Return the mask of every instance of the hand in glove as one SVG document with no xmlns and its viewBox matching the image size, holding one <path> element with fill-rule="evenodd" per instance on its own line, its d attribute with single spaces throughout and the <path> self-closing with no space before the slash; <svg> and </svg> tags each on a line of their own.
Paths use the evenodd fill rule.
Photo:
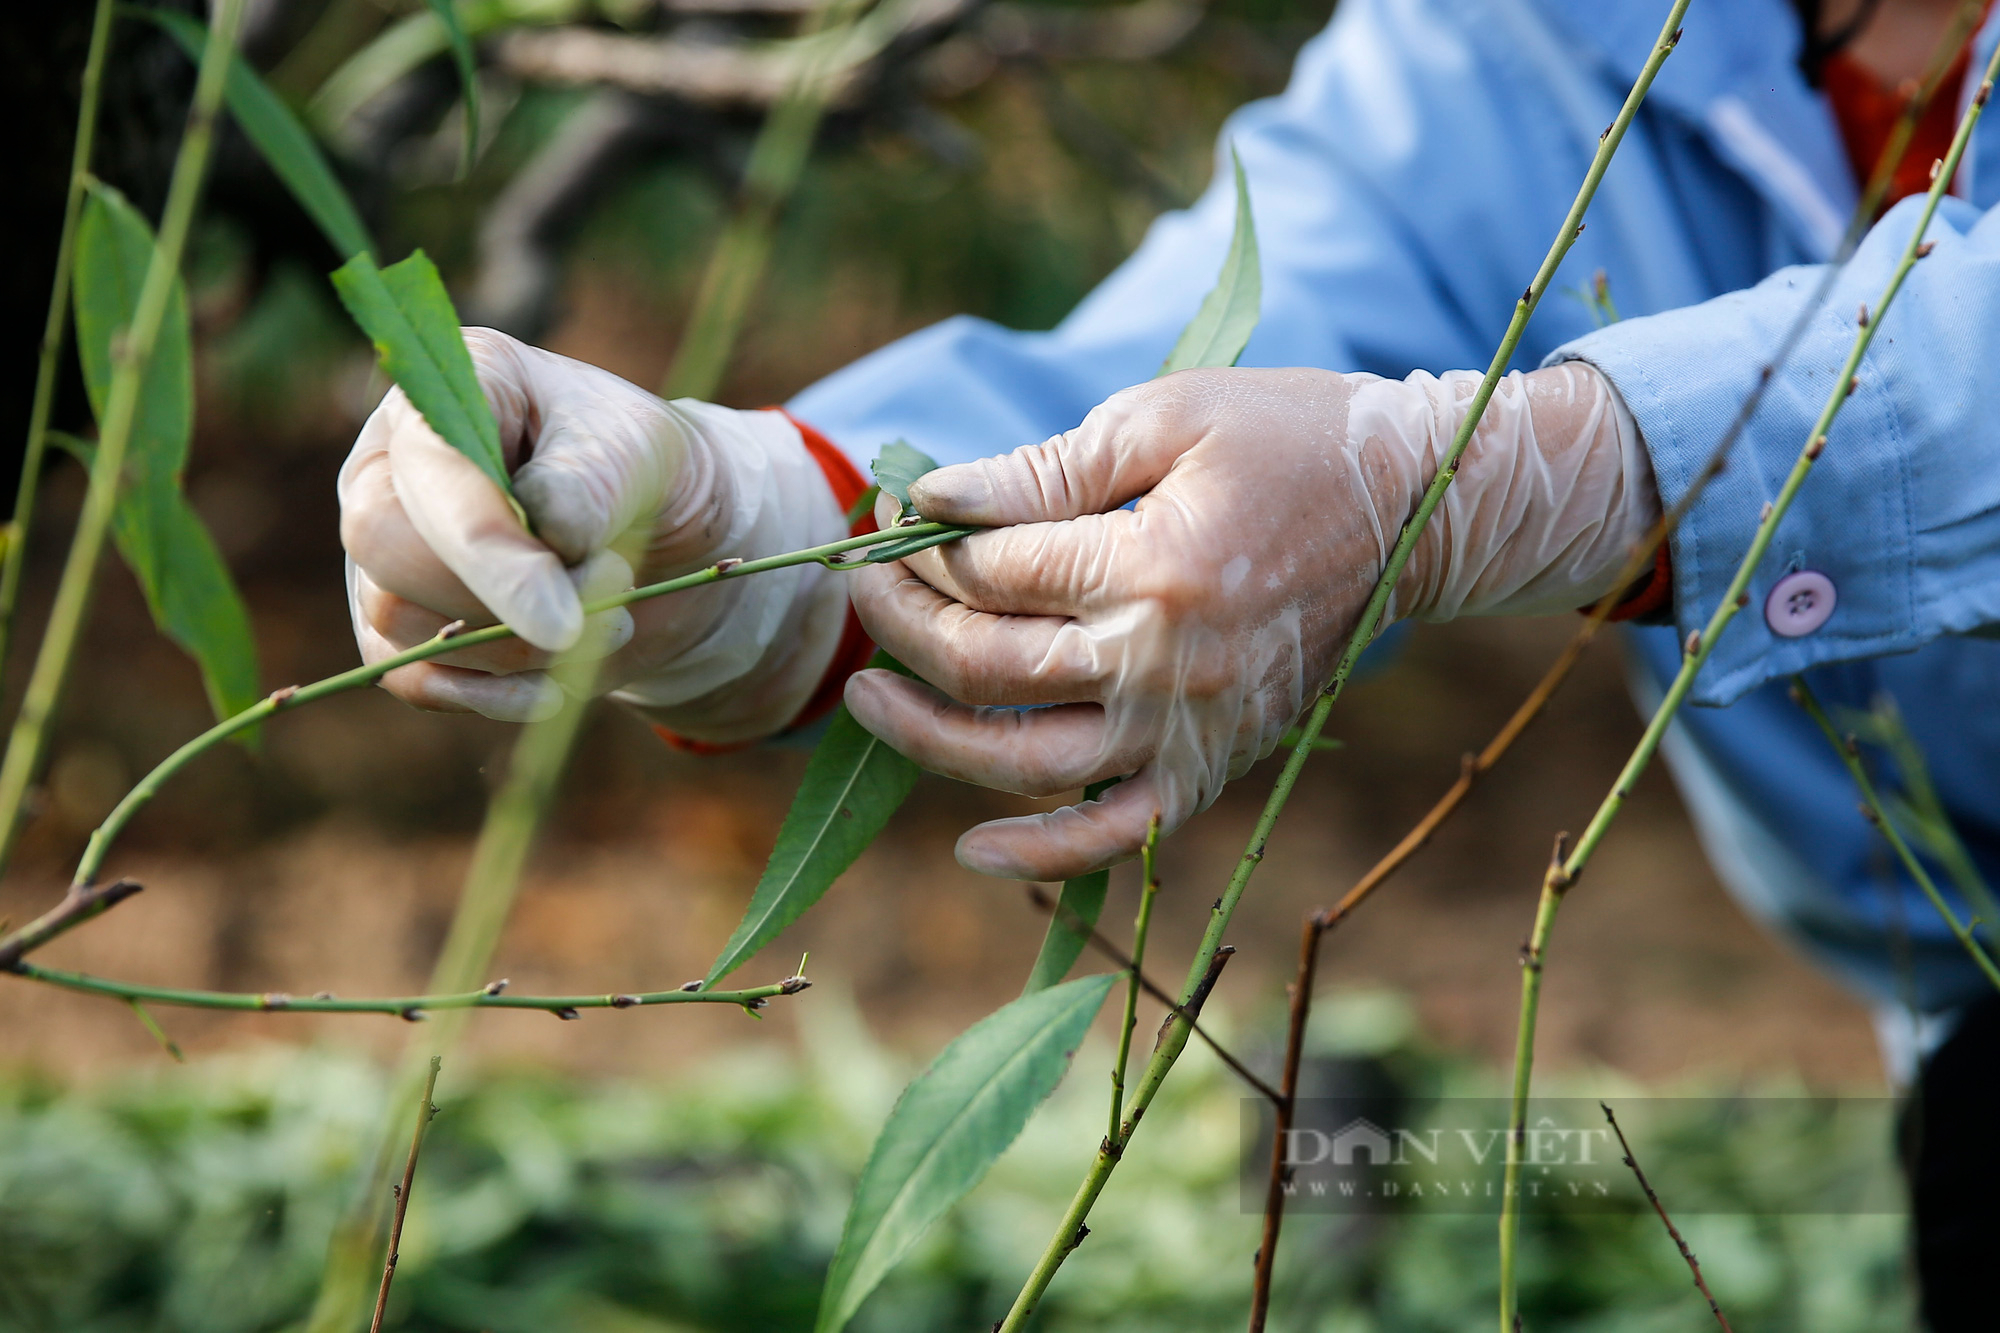
<svg viewBox="0 0 2000 1333">
<path fill-rule="evenodd" d="M 1394 380 L 1311 370 L 1194 370 L 1117 393 L 1071 432 L 1013 454 L 933 471 L 912 486 L 911 500 L 927 519 L 996 528 L 853 576 L 855 604 L 874 640 L 938 688 L 879 670 L 852 677 L 845 700 L 861 724 L 925 767 L 972 783 L 1047 796 L 1117 775 L 1131 775 L 1097 802 L 974 827 L 957 844 L 960 863 L 989 875 L 1059 880 L 1134 854 L 1155 811 L 1171 832 L 1274 746 L 1330 676 L 1406 519 L 1435 473 L 1481 377 L 1467 371 Z M 1607 380 L 1582 362 L 1504 379 L 1394 591 L 1387 618 L 1563 611 L 1607 592 L 1631 546 L 1659 515 L 1659 499 L 1636 426 Z"/>
<path fill-rule="evenodd" d="M 819 465 L 783 413 L 735 411 L 690 400 L 667 403 L 608 373 L 480 328 L 465 334 L 532 532 L 522 529 L 499 491 L 471 462 L 435 435 L 399 390 L 392 390 L 364 426 L 338 477 L 354 630 L 365 660 L 374 662 L 430 638 L 451 619 L 479 625 L 503 621 L 520 636 L 399 668 L 382 679 L 389 691 L 419 707 L 525 722 L 555 712 L 562 695 L 545 668 L 564 649 L 603 659 L 597 685 L 682 736 L 719 744 L 777 732 L 797 715 L 834 656 L 848 607 L 840 576 L 809 565 L 704 586 L 585 618 L 583 602 L 698 569 L 729 557 L 749 559 L 839 539 L 846 520 Z"/>
</svg>

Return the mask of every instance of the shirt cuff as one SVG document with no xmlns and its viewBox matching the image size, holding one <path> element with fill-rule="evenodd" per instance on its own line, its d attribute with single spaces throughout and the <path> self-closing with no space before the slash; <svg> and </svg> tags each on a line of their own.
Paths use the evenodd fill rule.
<svg viewBox="0 0 2000 1333">
<path fill-rule="evenodd" d="M 867 666 L 876 651 L 850 603 L 841 637 L 824 677 L 798 713 L 777 735 L 782 737 L 803 730 L 829 713 L 842 701 L 846 679 Z M 805 448 L 821 468 L 843 513 L 851 513 L 872 485 L 847 455 L 818 431 L 780 408 L 776 407 L 798 431 Z M 723 754 L 756 747 L 757 741 L 718 744 L 685 738 L 658 724 L 653 727 L 660 739 L 673 748 L 701 755 Z M 855 537 L 879 530 L 871 505 L 850 524 L 850 534 Z"/>
<path fill-rule="evenodd" d="M 1828 663 L 1911 650 L 1922 642 L 1914 595 L 1915 549 L 1906 440 L 1891 391 L 1864 366 L 1825 449 L 1748 584 L 1749 603 L 1719 638 L 1690 692 L 1691 703 L 1721 707 L 1774 678 Z M 1812 269 L 1779 272 L 1757 288 L 1660 315 L 1625 320 L 1557 349 L 1547 363 L 1579 358 L 1597 367 L 1616 386 L 1641 429 L 1664 507 L 1678 506 L 1696 485 L 1818 275 Z M 1673 619 L 1681 638 L 1705 626 L 1723 599 L 1762 518 L 1798 457 L 1851 347 L 1855 315 L 1838 316 L 1830 302 L 1775 380 L 1719 475 L 1710 479 L 1670 537 Z M 1787 593 L 1807 573 L 1823 575 L 1821 616 L 1789 614 Z"/>
</svg>

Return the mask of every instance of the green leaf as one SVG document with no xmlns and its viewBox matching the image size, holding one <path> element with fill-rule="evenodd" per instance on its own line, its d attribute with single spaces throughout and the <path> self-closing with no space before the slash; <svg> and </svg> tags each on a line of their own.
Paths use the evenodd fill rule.
<svg viewBox="0 0 2000 1333">
<path fill-rule="evenodd" d="M 1220 276 L 1158 372 L 1162 376 L 1189 368 L 1234 366 L 1258 323 L 1261 303 L 1261 276 L 1258 249 L 1247 184 L 1241 161 L 1232 148 L 1237 206 L 1234 233 Z"/>
<path fill-rule="evenodd" d="M 1035 1109 L 1054 1089 L 1119 974 L 1101 974 L 1024 995 L 959 1035 L 903 1093 L 876 1143 L 861 1176 L 821 1298 L 815 1333 L 839 1333 L 881 1279 L 914 1247 L 928 1229 L 973 1188 L 1018 1135 Z"/>
<path fill-rule="evenodd" d="M 1044 940 L 1024 988 L 1024 995 L 1045 989 L 1060 981 L 1081 954 L 1088 941 L 1088 928 L 1094 928 L 1099 920 L 1108 890 L 1109 870 L 1100 870 L 1066 881 L 1061 891 L 1057 909 L 1046 928 Z M 1087 785 L 1084 792 L 1085 802 L 1098 800 L 1121 779 L 1114 779 Z"/>
<path fill-rule="evenodd" d="M 139 582 L 157 627 L 197 662 L 210 703 L 218 719 L 234 716 L 257 702 L 260 696 L 256 645 L 249 614 L 225 562 L 201 520 L 178 489 L 130 487 L 122 493 L 112 516 L 112 541 Z M 94 465 L 95 444 L 63 432 L 51 432 L 48 438 L 88 468 Z"/>
<path fill-rule="evenodd" d="M 883 564 L 903 559 L 920 551 L 956 540 L 974 530 L 970 528 L 954 528 L 945 531 L 910 537 L 897 541 L 888 541 L 865 549 L 861 563 Z"/>
<path fill-rule="evenodd" d="M 398 263 L 380 270 L 367 255 L 356 255 L 332 275 L 334 284 L 347 308 L 375 345 L 385 369 L 437 434 L 473 461 L 512 502 L 512 493 L 495 419 L 482 392 L 452 303 L 435 267 L 421 249 Z"/>
<path fill-rule="evenodd" d="M 464 108 L 465 132 L 459 171 L 461 179 L 469 173 L 478 146 L 480 119 L 480 100 L 476 72 L 475 53 L 470 39 L 457 14 L 452 0 L 427 0 L 428 5 L 443 27 L 448 38 L 460 81 Z"/>
<path fill-rule="evenodd" d="M 881 490 L 897 500 L 905 513 L 909 512 L 909 486 L 917 478 L 939 467 L 935 460 L 901 439 L 884 446 L 870 465 Z"/>
<path fill-rule="evenodd" d="M 191 337 L 185 292 L 177 282 L 142 387 L 113 518 L 113 541 L 139 581 L 156 625 L 196 661 L 216 716 L 230 717 L 257 701 L 258 665 L 249 616 L 223 558 L 181 492 L 192 430 L 193 388 Z M 114 347 L 133 314 L 154 248 L 152 232 L 141 215 L 114 188 L 93 182 L 79 226 L 74 298 L 79 356 L 93 410 L 102 413 L 114 370 Z M 94 449 L 67 437 L 59 442 L 90 464 Z"/>
<path fill-rule="evenodd" d="M 151 227 L 119 191 L 98 181 L 90 185 L 77 233 L 77 269 L 73 294 L 79 356 L 93 413 L 103 413 L 114 372 L 113 346 L 132 317 L 155 245 Z M 126 484 L 155 474 L 176 479 L 185 463 L 192 431 L 193 399 L 191 336 L 185 287 L 176 280 L 142 387 L 126 457 Z"/>
<path fill-rule="evenodd" d="M 918 776 L 919 767 L 862 728 L 843 706 L 835 710 L 829 728 L 816 747 L 746 913 L 708 973 L 704 986 L 714 986 L 818 901 L 883 828 L 908 795 Z M 904 671 L 888 654 L 877 653 L 870 665 Z"/>
<path fill-rule="evenodd" d="M 1023 992 L 1027 994 L 1046 989 L 1064 976 L 1080 955 L 1088 940 L 1087 931 L 1078 928 L 1072 917 L 1095 927 L 1108 894 L 1109 870 L 1100 870 L 1065 881 L 1060 895 L 1058 911 L 1048 925 L 1042 945 Z"/>
<path fill-rule="evenodd" d="M 240 55 L 233 55 L 225 84 L 225 99 L 232 117 L 341 256 L 367 253 L 372 247 L 365 224 L 311 134 L 287 105 Z M 205 25 L 185 14 L 150 8 L 135 8 L 129 11 L 162 27 L 194 59 L 199 60 L 206 41 Z"/>
</svg>

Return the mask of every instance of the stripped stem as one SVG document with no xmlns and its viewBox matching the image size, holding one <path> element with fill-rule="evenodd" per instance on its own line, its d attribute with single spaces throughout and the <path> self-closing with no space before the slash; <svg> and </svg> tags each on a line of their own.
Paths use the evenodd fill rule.
<svg viewBox="0 0 2000 1333">
<path fill-rule="evenodd" d="M 1499 1273 L 1502 1305 L 1501 1326 L 1508 1333 L 1516 1333 L 1519 1321 L 1516 1309 L 1519 1200 L 1518 1196 L 1534 1044 L 1547 946 L 1561 900 L 1575 881 L 1564 869 L 1564 855 L 1570 835 L 1558 834 L 1551 860 L 1544 876 L 1533 927 L 1521 953 L 1522 986 L 1517 1027 L 1517 1052 L 1512 1078 L 1510 1121 L 1503 1177 L 1502 1216 L 1499 1237 Z"/>
<path fill-rule="evenodd" d="M 432 1100 L 441 1064 L 441 1057 L 433 1055 L 418 1106 L 415 1126 L 401 1181 L 394 1191 L 394 1212 L 380 1285 L 369 1333 L 381 1333 L 386 1312 L 388 1299 L 399 1257 L 400 1241 L 421 1146 L 429 1123 L 439 1109 Z"/>
<path fill-rule="evenodd" d="M 1189 972 L 1186 994 L 1191 995 L 1207 976 L 1233 914 L 1265 850 L 1272 831 L 1359 656 L 1380 629 L 1393 590 L 1417 542 L 1450 483 L 1491 398 L 1514 355 L 1532 315 L 1578 235 L 1599 184 L 1659 70 L 1678 42 L 1680 22 L 1690 0 L 1674 0 L 1660 35 L 1618 113 L 1598 143 L 1585 177 L 1542 263 L 1514 307 L 1507 329 L 1429 486 L 1404 525 L 1330 680 L 1319 694 L 1278 777 L 1223 897 L 1216 902 Z M 997 1333 L 1019 1333 L 1074 1243 L 1071 1237 L 1097 1196 L 1129 1137 L 1185 1046 L 1188 1034 L 1185 1024 L 1175 1020 L 1170 1023 L 1132 1096 L 1128 1118 L 1094 1164 L 1063 1222 L 1015 1300 Z"/>
<path fill-rule="evenodd" d="M 295 996 L 281 992 L 245 993 L 184 989 L 128 983 L 21 962 L 9 969 L 14 975 L 67 989 L 134 1002 L 207 1009 L 279 1013 L 381 1014 L 420 1022 L 433 1011 L 484 1009 L 536 1010 L 571 1019 L 585 1009 L 624 1009 L 663 1005 L 708 1003 L 737 1005 L 754 1014 L 774 998 L 793 995 L 809 987 L 807 979 L 797 976 L 760 987 L 728 991 L 669 991 L 579 995 L 513 995 L 491 987 L 457 993 L 347 999 L 324 993 L 312 996 Z"/>
<path fill-rule="evenodd" d="M 219 0 L 205 45 L 192 103 L 176 159 L 156 241 L 130 323 L 113 347 L 113 374 L 100 422 L 99 441 L 84 502 L 44 635 L 0 768 L 0 870 L 4 870 L 17 835 L 29 789 L 41 768 L 52 723 L 88 611 L 98 561 L 109 532 L 144 377 L 163 324 L 207 166 L 227 74 L 245 0 Z"/>
<path fill-rule="evenodd" d="M 1748 548 L 1708 622 L 1689 639 L 1677 672 L 1624 767 L 1560 869 L 1565 887 L 1580 875 L 1658 749 L 1661 740 L 1723 632 L 1749 601 L 1749 586 L 1782 521 L 1826 445 L 1829 432 L 1853 390 L 1862 361 L 1914 266 L 1932 249 L 1925 236 L 1962 159 L 2000 73 L 2000 48 L 1996 48 L 1960 121 L 1947 154 L 1936 166 L 1926 199 L 1899 260 L 1873 309 L 1873 317 L 1859 324 L 1843 366 L 1834 379 L 1824 405 L 1781 488 L 1760 521 Z M 1523 971 L 1522 1026 L 1515 1057 L 1513 1138 L 1524 1134 L 1527 1090 L 1531 1073 L 1536 999 L 1539 994 L 1541 958 L 1559 901 L 1545 889 L 1530 947 L 1536 966 Z M 1513 1333 L 1516 1298 L 1511 1261 L 1519 1222 L 1518 1199 L 1510 1192 L 1502 1199 L 1500 1323 L 1501 1333 Z"/>
<path fill-rule="evenodd" d="M 1907 872 L 1914 879 L 1951 931 L 1996 989 L 2000 989 L 2000 969 L 1976 938 L 1970 924 L 1962 922 L 1892 820 L 1862 762 L 1854 738 L 1840 735 L 1802 675 L 1793 677 L 1790 694 L 1824 734 L 1853 779 L 1862 798 L 1864 815 L 1881 831 Z"/>
<path fill-rule="evenodd" d="M 1111 1072 L 1112 1094 L 1110 1105 L 1108 1136 L 1117 1133 L 1122 1114 L 1125 1077 L 1136 1018 L 1137 1003 L 1144 979 L 1142 971 L 1153 905 L 1159 887 L 1156 862 L 1161 820 L 1156 812 L 1149 823 L 1146 840 L 1142 849 L 1142 892 L 1134 927 L 1129 981 L 1117 1052 Z"/>
<path fill-rule="evenodd" d="M 1691 1272 L 1694 1283 L 1707 1302 L 1710 1310 L 1724 1333 L 1733 1333 L 1731 1326 L 1706 1282 L 1696 1256 L 1671 1219 L 1636 1159 L 1627 1139 L 1608 1103 L 1600 1102 L 1601 1109 L 1620 1143 L 1624 1164 L 1629 1167 Z"/>
<path fill-rule="evenodd" d="M 0 663 L 5 663 L 25 566 L 27 542 L 32 525 L 54 397 L 57 366 L 67 327 L 76 234 L 92 156 L 101 98 L 102 79 L 114 9 L 113 0 L 98 0 L 82 77 L 80 105 L 70 173 L 50 295 L 38 357 L 34 392 L 12 519 L 4 530 L 4 554 L 0 554 Z"/>
</svg>

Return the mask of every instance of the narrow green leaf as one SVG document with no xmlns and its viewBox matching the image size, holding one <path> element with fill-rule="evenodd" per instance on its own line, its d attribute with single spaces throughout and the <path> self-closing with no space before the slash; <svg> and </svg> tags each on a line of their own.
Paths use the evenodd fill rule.
<svg viewBox="0 0 2000 1333">
<path fill-rule="evenodd" d="M 512 501 L 511 483 L 500 444 L 497 424 L 483 395 L 451 300 L 435 267 L 421 249 L 398 263 L 380 270 L 366 254 L 353 257 L 333 274 L 334 286 L 354 318 L 375 344 L 383 365 L 437 434 L 473 461 Z"/>
<path fill-rule="evenodd" d="M 311 134 L 285 103 L 240 55 L 233 56 L 225 86 L 225 98 L 232 117 L 342 257 L 369 252 L 372 246 L 365 224 Z M 184 14 L 140 6 L 129 11 L 164 28 L 192 58 L 199 60 L 208 33 L 200 22 Z"/>
<path fill-rule="evenodd" d="M 113 542 L 140 584 L 157 627 L 197 663 L 212 710 L 219 719 L 234 716 L 258 701 L 260 694 L 257 652 L 250 616 L 226 564 L 200 518 L 177 489 L 133 487 L 122 493 L 112 519 Z M 62 432 L 50 432 L 49 438 L 89 468 L 94 462 L 95 444 Z M 256 733 L 248 730 L 238 738 L 254 746 Z"/>
<path fill-rule="evenodd" d="M 1018 1135 L 1035 1109 L 1054 1089 L 1119 974 L 1101 974 L 1024 995 L 959 1035 L 903 1093 L 878 1139 L 860 1179 L 821 1298 L 815 1333 L 839 1333 L 881 1279 L 916 1245 L 925 1232 L 973 1188 Z"/>
<path fill-rule="evenodd" d="M 1045 989 L 1062 980 L 1088 943 L 1088 928 L 1094 928 L 1101 916 L 1108 889 L 1109 870 L 1100 870 L 1066 881 L 1061 891 L 1057 910 L 1046 928 L 1044 940 L 1024 988 L 1024 995 Z M 1121 779 L 1114 779 L 1087 785 L 1084 792 L 1085 802 L 1098 800 Z"/>
<path fill-rule="evenodd" d="M 904 559 L 913 554 L 957 539 L 973 530 L 968 528 L 956 528 L 946 531 L 911 537 L 898 541 L 888 541 L 866 549 L 862 562 L 882 564 Z"/>
<path fill-rule="evenodd" d="M 457 14 L 452 0 L 426 0 L 446 32 L 460 79 L 464 110 L 465 132 L 460 164 L 460 178 L 469 174 L 479 140 L 480 118 L 480 99 L 476 73 L 475 53 L 470 39 Z"/>
<path fill-rule="evenodd" d="M 906 514 L 909 510 L 909 486 L 915 479 L 938 467 L 936 461 L 904 441 L 899 440 L 884 446 L 870 465 L 881 490 L 897 500 Z"/>
<path fill-rule="evenodd" d="M 1241 161 L 1232 148 L 1237 205 L 1234 232 L 1220 276 L 1158 372 L 1161 376 L 1189 368 L 1234 366 L 1258 323 L 1261 301 L 1261 270 L 1249 192 Z"/>
<path fill-rule="evenodd" d="M 98 181 L 90 184 L 77 232 L 77 266 L 73 295 L 79 356 L 93 413 L 103 412 L 115 369 L 114 347 L 133 314 L 155 244 L 151 227 L 119 191 Z M 194 420 L 191 338 L 185 287 L 176 281 L 142 388 L 127 455 L 127 483 L 155 474 L 177 478 L 186 460 Z"/>
<path fill-rule="evenodd" d="M 129 445 L 124 478 L 113 514 L 113 540 L 139 582 L 157 626 L 196 661 L 216 716 L 229 717 L 256 702 L 259 690 L 256 648 L 248 613 L 220 552 L 181 492 L 192 427 L 193 392 L 191 338 L 184 291 L 175 287 L 148 371 Z M 151 230 L 135 209 L 111 187 L 93 183 L 79 227 L 75 301 L 79 355 L 93 409 L 101 412 L 114 370 L 116 341 L 131 318 L 154 246 Z M 65 436 L 56 441 L 90 465 L 95 453 L 88 443 Z"/>
<path fill-rule="evenodd" d="M 1043 942 L 1023 991 L 1027 994 L 1046 989 L 1061 979 L 1080 956 L 1088 940 L 1087 932 L 1077 927 L 1071 916 L 1094 927 L 1099 920 L 1108 890 L 1109 870 L 1099 870 L 1065 881 L 1060 895 L 1058 911 L 1048 924 Z"/>
<path fill-rule="evenodd" d="M 707 975 L 704 985 L 714 986 L 816 903 L 877 835 L 910 792 L 920 771 L 915 764 L 863 729 L 843 707 L 837 708 L 827 731 L 815 749 L 746 913 Z M 877 653 L 870 665 L 905 670 L 885 654 Z"/>
</svg>

